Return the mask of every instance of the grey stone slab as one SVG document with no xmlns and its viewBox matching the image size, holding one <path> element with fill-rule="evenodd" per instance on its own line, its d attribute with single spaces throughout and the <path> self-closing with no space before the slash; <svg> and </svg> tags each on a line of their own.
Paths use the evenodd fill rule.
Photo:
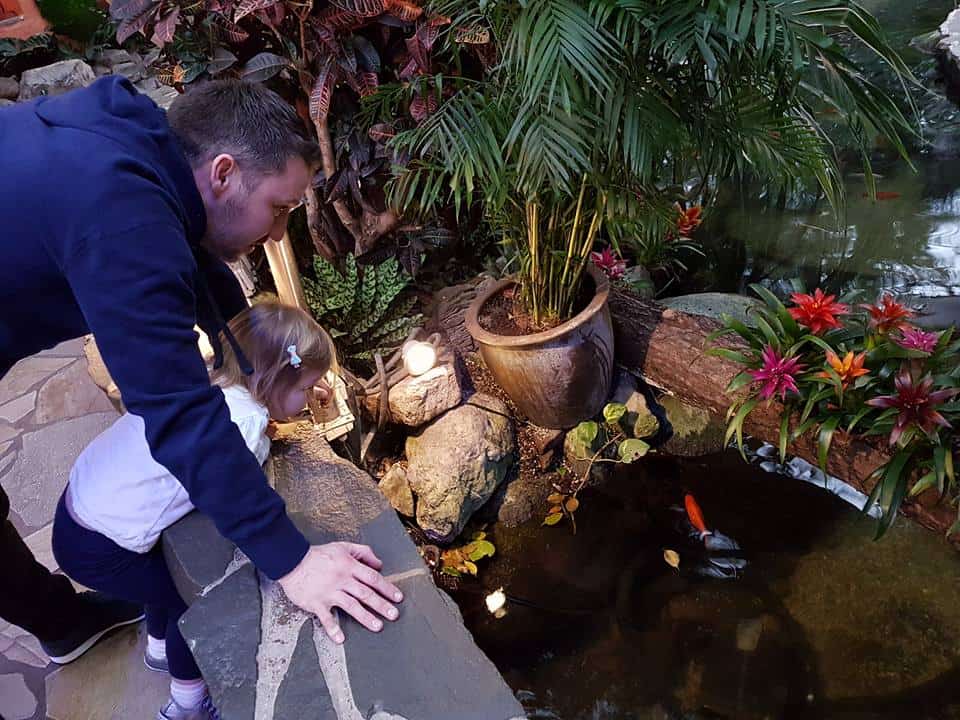
<svg viewBox="0 0 960 720">
<path fill-rule="evenodd" d="M 0 620 L 0 655 L 8 660 L 36 668 L 43 668 L 49 664 L 49 660 L 35 637 L 16 625 Z"/>
<path fill-rule="evenodd" d="M 336 718 L 335 710 L 320 669 L 318 653 L 314 641 L 312 621 L 303 622 L 297 639 L 296 648 L 292 656 L 289 669 L 279 685 L 274 711 L 276 718 L 314 718 L 318 719 Z"/>
<path fill-rule="evenodd" d="M 178 591 L 188 604 L 192 603 L 203 589 L 220 578 L 234 557 L 235 544 L 221 535 L 210 518 L 194 511 L 164 531 L 161 538 L 164 555 Z"/>
<path fill-rule="evenodd" d="M 0 479 L 3 478 L 8 468 L 12 467 L 13 463 L 16 458 L 16 452 L 0 457 Z M 6 443 L 3 449 L 0 449 L 0 455 L 3 455 L 10 447 L 12 443 Z"/>
<path fill-rule="evenodd" d="M 252 720 L 256 696 L 257 666 L 257 653 L 260 642 L 261 600 L 257 573 L 249 563 L 231 575 L 207 595 L 193 604 L 180 620 L 180 628 L 210 688 L 211 695 L 224 720 Z"/>
<path fill-rule="evenodd" d="M 4 403 L 19 396 L 52 375 L 72 361 L 68 358 L 46 357 L 41 355 L 24 359 L 17 363 L 0 381 L 0 403 Z"/>
<path fill-rule="evenodd" d="M 0 420 L 4 420 L 10 423 L 16 423 L 20 421 L 34 409 L 37 394 L 35 390 L 23 395 L 0 406 Z"/>
<path fill-rule="evenodd" d="M 37 354 L 37 357 L 57 357 L 76 358 L 82 356 L 84 344 L 88 338 L 93 336 L 87 335 L 67 340 Z"/>
<path fill-rule="evenodd" d="M 412 720 L 500 720 L 524 716 L 523 710 L 494 666 L 477 647 L 456 611 L 444 600 L 429 575 L 421 574 L 398 582 L 405 595 L 401 620 L 385 624 L 384 630 L 377 634 L 370 633 L 348 618 L 343 621 L 347 644 L 347 662 L 356 705 L 364 711 L 379 708 Z M 402 668 L 402 671 L 384 672 L 382 668 Z"/>
<path fill-rule="evenodd" d="M 57 572 L 59 567 L 53 555 L 52 542 L 52 534 L 53 524 L 51 522 L 39 530 L 24 538 L 24 542 L 30 549 L 37 561 L 52 572 Z"/>
<path fill-rule="evenodd" d="M 28 527 L 39 528 L 52 520 L 57 501 L 68 480 L 69 472 L 75 459 L 88 443 L 115 420 L 116 412 L 94 414 L 57 423 L 34 432 L 25 433 L 22 437 L 22 447 L 13 466 L 4 479 L 4 487 L 10 498 L 11 505 Z"/>
<path fill-rule="evenodd" d="M 21 430 L 8 423 L 0 422 L 0 442 L 7 442 L 13 440 L 21 434 Z"/>
<path fill-rule="evenodd" d="M 60 420 L 101 412 L 113 412 L 114 408 L 107 396 L 93 381 L 87 371 L 86 362 L 78 360 L 59 371 L 45 382 L 38 392 L 34 422 L 37 426 Z"/>
<path fill-rule="evenodd" d="M 3 717 L 7 720 L 27 720 L 33 716 L 39 703 L 27 686 L 21 674 L 2 674 L 0 678 L 0 697 L 3 701 Z"/>
<path fill-rule="evenodd" d="M 381 573 L 386 576 L 403 573 L 413 570 L 427 568 L 416 547 L 404 529 L 395 512 L 391 509 L 384 512 L 361 528 L 360 542 L 370 546 L 383 564 Z"/>
</svg>

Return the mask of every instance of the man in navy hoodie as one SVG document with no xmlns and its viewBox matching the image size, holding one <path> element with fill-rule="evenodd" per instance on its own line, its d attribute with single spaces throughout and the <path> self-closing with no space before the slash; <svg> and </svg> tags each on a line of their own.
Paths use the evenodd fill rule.
<svg viewBox="0 0 960 720">
<path fill-rule="evenodd" d="M 320 159 L 317 147 L 290 106 L 263 86 L 233 81 L 208 82 L 177 99 L 167 115 L 122 78 L 107 77 L 85 89 L 0 109 L 0 378 L 20 359 L 91 331 L 128 410 L 142 417 L 153 456 L 179 479 L 195 505 L 269 577 L 278 580 L 292 602 L 317 615 L 333 640 L 344 641 L 332 609 L 338 606 L 374 632 L 383 627 L 378 615 L 395 620 L 401 592 L 376 571 L 381 564 L 368 547 L 343 543 L 311 547 L 288 518 L 282 499 L 273 491 L 230 417 L 220 389 L 210 385 L 193 326 L 199 324 L 212 340 L 246 301 L 225 263 L 284 233 L 290 210 L 299 205 Z M 49 574 L 33 557 L 9 521 L 9 500 L 0 488 L 0 617 L 35 634 L 55 661 L 69 662 L 95 643 L 108 629 L 139 619 L 141 610 L 91 593 L 76 594 L 67 579 Z"/>
</svg>

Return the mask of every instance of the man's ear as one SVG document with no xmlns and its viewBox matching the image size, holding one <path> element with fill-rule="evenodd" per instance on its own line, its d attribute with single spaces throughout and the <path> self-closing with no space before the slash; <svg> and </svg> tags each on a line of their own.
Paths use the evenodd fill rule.
<svg viewBox="0 0 960 720">
<path fill-rule="evenodd" d="M 235 189 L 239 184 L 239 169 L 236 161 L 232 155 L 225 153 L 216 156 L 211 162 L 209 177 L 211 189 L 215 197 L 221 197 L 230 190 Z"/>
</svg>

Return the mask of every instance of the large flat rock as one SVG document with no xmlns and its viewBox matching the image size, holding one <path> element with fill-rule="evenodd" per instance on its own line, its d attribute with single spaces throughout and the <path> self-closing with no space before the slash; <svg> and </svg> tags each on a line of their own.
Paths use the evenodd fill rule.
<svg viewBox="0 0 960 720">
<path fill-rule="evenodd" d="M 271 481 L 287 501 L 291 517 L 313 544 L 339 539 L 369 544 L 384 563 L 382 572 L 406 593 L 399 619 L 373 634 L 341 613 L 341 621 L 346 639 L 342 646 L 333 645 L 313 618 L 287 602 L 278 585 L 256 572 L 242 555 L 217 538 L 213 524 L 194 514 L 165 533 L 165 550 L 178 584 L 188 588 L 192 604 L 180 625 L 225 720 L 453 720 L 506 720 L 523 716 L 523 710 L 491 662 L 480 651 L 465 628 L 456 606 L 435 587 L 429 572 L 396 515 L 368 475 L 334 453 L 326 442 L 307 426 L 295 427 L 272 458 Z"/>
</svg>

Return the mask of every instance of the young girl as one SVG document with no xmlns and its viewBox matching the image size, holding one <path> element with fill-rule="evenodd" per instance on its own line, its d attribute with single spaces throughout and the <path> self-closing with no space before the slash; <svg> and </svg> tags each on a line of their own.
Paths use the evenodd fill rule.
<svg viewBox="0 0 960 720">
<path fill-rule="evenodd" d="M 217 720 L 219 716 L 208 697 L 207 688 L 176 623 L 187 608 L 172 580 L 158 540 L 162 531 L 194 509 L 185 490 L 167 470 L 151 458 L 142 418 L 127 413 L 95 439 L 77 459 L 57 509 L 53 532 L 53 550 L 60 567 L 78 583 L 145 606 L 148 633 L 145 663 L 151 669 L 171 674 L 171 699 L 157 714 L 157 720 Z M 228 325 L 254 372 L 246 376 L 230 343 L 223 341 L 223 365 L 211 373 L 211 381 L 221 388 L 232 419 L 252 452 L 262 464 L 269 453 L 270 441 L 266 433 L 269 418 L 288 419 L 302 412 L 311 393 L 329 396 L 330 390 L 321 380 L 334 361 L 331 339 L 307 314 L 298 309 L 270 302 L 247 308 Z"/>
</svg>

